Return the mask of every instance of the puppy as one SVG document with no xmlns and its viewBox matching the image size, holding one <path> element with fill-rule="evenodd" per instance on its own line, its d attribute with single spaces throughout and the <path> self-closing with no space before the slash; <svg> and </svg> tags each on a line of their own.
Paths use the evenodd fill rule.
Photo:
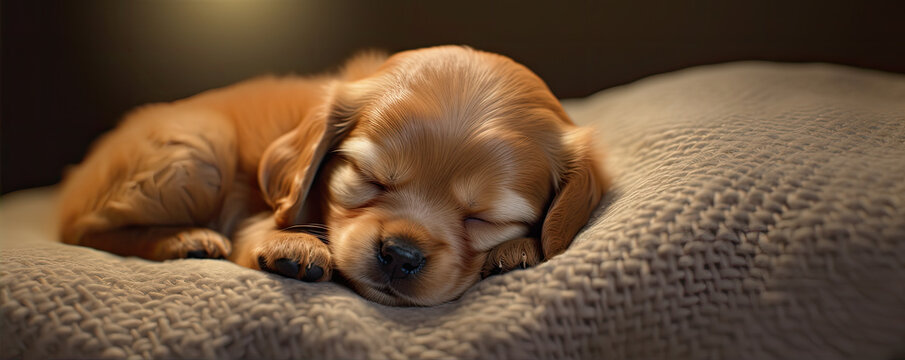
<svg viewBox="0 0 905 360">
<path fill-rule="evenodd" d="M 338 74 L 303 78 L 259 78 L 170 103 L 145 106 L 128 115 L 118 128 L 99 139 L 85 160 L 66 177 L 62 188 L 61 237 L 64 242 L 157 261 L 179 258 L 226 258 L 240 265 L 306 281 L 325 281 L 337 276 L 366 298 L 388 305 L 434 305 L 454 299 L 483 277 L 533 265 L 563 252 L 597 205 L 607 185 L 592 150 L 590 131 L 575 126 L 541 79 L 526 68 L 505 57 L 464 47 L 446 46 L 402 52 L 392 56 L 370 53 L 353 58 Z"/>
</svg>

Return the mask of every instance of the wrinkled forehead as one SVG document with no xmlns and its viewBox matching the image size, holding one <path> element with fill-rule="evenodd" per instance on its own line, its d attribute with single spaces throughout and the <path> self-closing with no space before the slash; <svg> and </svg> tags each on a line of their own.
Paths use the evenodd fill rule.
<svg viewBox="0 0 905 360">
<path fill-rule="evenodd" d="M 363 119 L 340 147 L 340 151 L 356 161 L 360 167 L 379 173 L 381 179 L 391 182 L 406 182 L 418 175 L 430 174 L 433 178 L 443 178 L 481 176 L 488 177 L 506 177 L 517 176 L 521 169 L 517 165 L 524 157 L 543 156 L 539 145 L 516 128 L 491 124 L 494 120 L 483 120 L 483 125 L 478 121 L 445 117 L 441 115 L 406 114 L 395 118 Z"/>
<path fill-rule="evenodd" d="M 448 74 L 444 74 L 433 83 L 422 80 L 381 88 L 380 94 L 372 94 L 357 114 L 356 125 L 351 136 L 379 141 L 381 147 L 391 151 L 400 151 L 409 146 L 417 146 L 421 151 L 429 148 L 439 151 L 486 150 L 489 154 L 512 155 L 512 150 L 527 150 L 534 145 L 547 145 L 560 132 L 561 120 L 548 105 L 517 89 L 505 86 L 498 82 L 488 81 L 451 80 Z"/>
</svg>

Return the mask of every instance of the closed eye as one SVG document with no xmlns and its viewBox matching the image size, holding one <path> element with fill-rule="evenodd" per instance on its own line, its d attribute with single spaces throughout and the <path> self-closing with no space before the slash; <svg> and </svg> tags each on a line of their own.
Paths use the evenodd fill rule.
<svg viewBox="0 0 905 360">
<path fill-rule="evenodd" d="M 350 161 L 352 159 L 346 158 L 348 164 L 350 164 L 361 181 L 376 188 L 380 193 L 388 191 L 388 186 L 379 180 L 374 176 L 368 172 L 363 170 L 355 161 Z"/>
<path fill-rule="evenodd" d="M 466 216 L 463 221 L 467 224 L 465 225 L 472 224 L 493 224 L 493 222 L 484 219 L 476 216 Z"/>
<path fill-rule="evenodd" d="M 355 167 L 356 172 L 359 178 L 362 182 L 374 187 L 382 194 L 388 190 L 389 186 L 383 182 L 379 180 L 374 176 L 363 170 L 361 168 Z"/>
<path fill-rule="evenodd" d="M 362 174 L 362 178 L 370 185 L 374 186 L 378 191 L 382 193 L 387 191 L 388 187 L 382 183 L 376 180 L 373 180 L 368 177 Z"/>
<path fill-rule="evenodd" d="M 339 204 L 348 209 L 357 208 L 365 205 L 376 198 L 384 192 L 386 188 L 382 183 L 372 180 L 357 169 L 352 166 L 347 165 L 339 168 L 330 182 L 330 191 L 334 198 Z"/>
</svg>

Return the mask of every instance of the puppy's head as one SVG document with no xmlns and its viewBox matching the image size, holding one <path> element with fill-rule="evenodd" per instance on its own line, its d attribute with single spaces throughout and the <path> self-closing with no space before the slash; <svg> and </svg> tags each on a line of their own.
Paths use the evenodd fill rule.
<svg viewBox="0 0 905 360">
<path fill-rule="evenodd" d="M 460 47 L 438 47 L 400 53 L 389 58 L 374 74 L 363 79 L 337 85 L 331 99 L 328 123 L 343 124 L 344 136 L 320 171 L 318 183 L 312 192 L 323 193 L 323 219 L 328 223 L 331 252 L 337 269 L 359 293 L 372 300 L 391 305 L 433 305 L 454 299 L 480 279 L 480 270 L 488 251 L 504 241 L 529 236 L 540 236 L 546 258 L 564 251 L 600 199 L 603 184 L 591 155 L 589 133 L 574 126 L 543 82 L 526 68 L 504 57 Z"/>
</svg>

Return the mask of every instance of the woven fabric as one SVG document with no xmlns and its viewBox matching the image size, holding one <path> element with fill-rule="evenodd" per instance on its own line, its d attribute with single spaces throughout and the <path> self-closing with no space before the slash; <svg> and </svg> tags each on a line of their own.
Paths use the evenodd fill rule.
<svg viewBox="0 0 905 360">
<path fill-rule="evenodd" d="M 888 359 L 905 353 L 905 76 L 817 64 L 737 63 L 698 68 L 657 76 L 566 104 L 575 121 L 595 128 L 607 154 L 606 168 L 615 183 L 590 223 L 565 253 L 537 267 L 483 280 L 455 302 L 430 308 L 392 308 L 369 302 L 340 285 L 302 283 L 212 260 L 184 260 L 156 263 L 51 242 L 52 191 L 17 194 L 0 200 L 3 246 L 0 259 L 0 354 L 4 358 L 93 357 L 198 358 L 405 358 L 764 359 Z"/>
</svg>

